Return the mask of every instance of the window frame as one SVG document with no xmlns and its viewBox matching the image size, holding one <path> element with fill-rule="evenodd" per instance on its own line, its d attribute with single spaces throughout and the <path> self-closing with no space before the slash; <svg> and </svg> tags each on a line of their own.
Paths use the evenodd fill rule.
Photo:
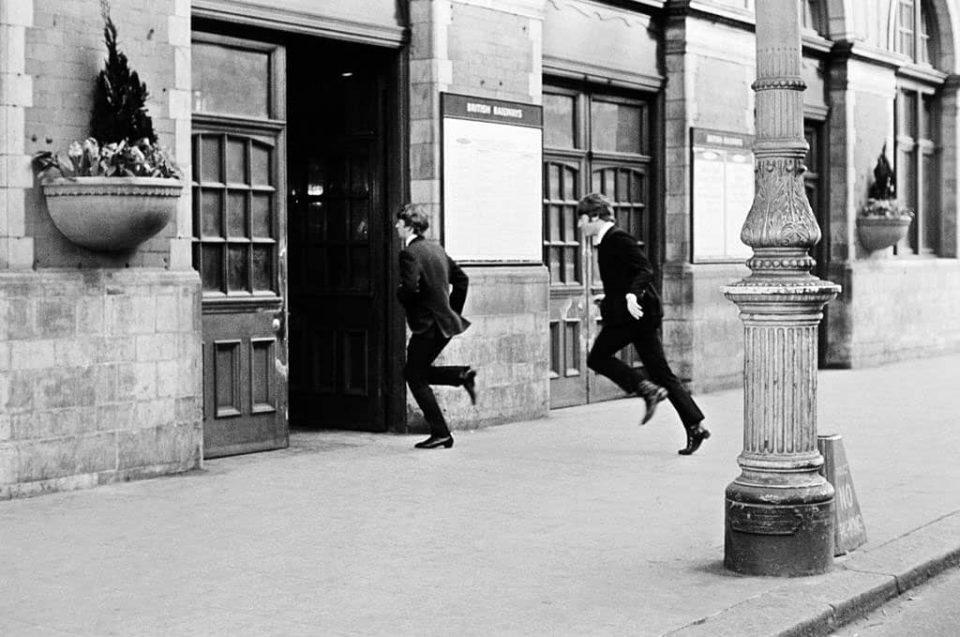
<svg viewBox="0 0 960 637">
<path fill-rule="evenodd" d="M 801 29 L 813 32 L 821 37 L 826 37 L 827 30 L 826 9 L 823 0 L 802 0 L 799 6 Z"/>
<path fill-rule="evenodd" d="M 193 267 L 203 279 L 202 258 L 202 246 L 206 243 L 221 243 L 224 247 L 222 258 L 223 270 L 223 290 L 202 290 L 202 299 L 205 304 L 258 304 L 264 301 L 278 302 L 284 294 L 285 283 L 281 279 L 281 254 L 285 248 L 285 205 L 286 180 L 280 164 L 286 157 L 285 131 L 286 123 L 282 117 L 286 98 L 283 86 L 275 79 L 286 76 L 286 52 L 280 44 L 250 40 L 195 30 L 191 35 L 191 42 L 217 45 L 263 52 L 269 54 L 268 79 L 268 118 L 259 117 L 191 111 L 191 159 L 195 161 L 197 149 L 193 148 L 196 136 L 220 136 L 224 142 L 230 137 L 246 139 L 246 145 L 257 142 L 273 147 L 273 156 L 269 169 L 272 179 L 273 200 L 270 223 L 271 239 L 251 237 L 235 243 L 247 245 L 268 245 L 272 246 L 270 290 L 257 289 L 254 284 L 253 260 L 252 253 L 248 256 L 248 290 L 230 290 L 228 283 L 227 257 L 231 240 L 227 236 L 227 218 L 221 218 L 224 240 L 203 236 L 201 210 L 195 201 L 192 205 L 191 216 L 193 228 L 190 237 L 192 241 Z M 191 168 L 191 189 L 195 193 L 201 189 L 200 166 L 195 164 Z M 244 222 L 249 233 L 252 220 L 249 215 Z"/>
<path fill-rule="evenodd" d="M 936 67 L 935 63 L 939 58 L 939 45 L 935 29 L 931 29 L 931 8 L 926 0 L 895 0 L 890 21 L 890 50 L 909 58 L 912 64 L 925 68 Z M 902 18 L 904 7 L 909 7 L 912 24 L 909 28 L 903 26 Z M 907 37 L 911 38 L 910 47 L 904 47 L 903 41 Z"/>
<path fill-rule="evenodd" d="M 942 250 L 942 234 L 938 231 L 942 221 L 940 180 L 942 147 L 940 143 L 941 113 L 937 86 L 898 76 L 894 106 L 894 166 L 897 182 L 897 196 L 900 204 L 910 207 L 914 213 L 914 218 L 906 237 L 893 248 L 896 255 L 938 256 Z M 907 94 L 915 95 L 913 119 L 915 131 L 904 130 L 905 107 Z M 906 175 L 912 175 L 915 201 L 905 200 Z M 924 125 L 925 113 L 925 100 L 933 101 L 927 131 Z M 904 165 L 904 161 L 910 161 L 909 165 Z M 924 137 L 925 131 L 930 137 Z"/>
</svg>

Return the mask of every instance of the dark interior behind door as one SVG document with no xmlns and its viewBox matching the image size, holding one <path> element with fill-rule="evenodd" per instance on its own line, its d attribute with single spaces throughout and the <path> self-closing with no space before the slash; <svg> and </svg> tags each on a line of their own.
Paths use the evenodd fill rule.
<svg viewBox="0 0 960 637">
<path fill-rule="evenodd" d="M 296 49 L 291 58 L 288 86 L 289 112 L 289 230 L 290 426 L 383 431 L 387 428 L 384 393 L 387 365 L 385 358 L 388 330 L 387 260 L 390 225 L 386 209 L 385 108 L 386 62 L 372 49 L 332 43 L 313 43 Z"/>
</svg>

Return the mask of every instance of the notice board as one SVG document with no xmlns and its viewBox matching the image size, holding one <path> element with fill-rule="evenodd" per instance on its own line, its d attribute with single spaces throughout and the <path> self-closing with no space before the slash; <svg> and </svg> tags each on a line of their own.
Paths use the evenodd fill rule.
<svg viewBox="0 0 960 637">
<path fill-rule="evenodd" d="M 693 262 L 728 261 L 741 261 L 752 256 L 752 250 L 740 241 L 741 229 L 754 199 L 754 160 L 752 150 L 753 136 L 694 127 L 691 131 L 692 145 L 692 220 Z"/>
<path fill-rule="evenodd" d="M 441 96 L 443 149 L 442 168 L 443 215 L 442 238 L 446 251 L 459 262 L 542 263 L 542 106 L 445 93 Z"/>
</svg>

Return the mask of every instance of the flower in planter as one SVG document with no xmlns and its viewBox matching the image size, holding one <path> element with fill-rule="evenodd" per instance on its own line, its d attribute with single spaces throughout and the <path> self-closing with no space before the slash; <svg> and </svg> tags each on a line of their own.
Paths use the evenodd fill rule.
<svg viewBox="0 0 960 637">
<path fill-rule="evenodd" d="M 901 206 L 896 199 L 880 199 L 868 198 L 867 202 L 861 210 L 861 216 L 874 218 L 878 217 L 895 218 L 907 217 L 912 218 L 914 214 L 913 210 L 909 208 Z"/>
<path fill-rule="evenodd" d="M 69 145 L 66 162 L 59 154 L 48 151 L 38 152 L 33 159 L 35 165 L 42 176 L 52 176 L 53 171 L 66 178 L 86 177 L 142 177 L 181 178 L 181 172 L 168 154 L 158 145 L 144 138 L 133 144 L 129 144 L 125 141 L 116 142 L 100 146 L 96 139 L 90 137 L 82 143 L 74 141 Z"/>
<path fill-rule="evenodd" d="M 181 173 L 169 153 L 158 144 L 152 121 L 145 105 L 148 93 L 145 83 L 141 82 L 137 73 L 130 69 L 127 56 L 118 49 L 117 30 L 109 15 L 109 2 L 103 2 L 104 40 L 108 54 L 104 68 L 97 77 L 95 100 L 91 123 L 91 136 L 82 143 L 75 141 L 69 145 L 66 159 L 52 151 L 40 151 L 34 155 L 33 162 L 42 177 L 58 175 L 72 179 L 78 177 L 140 177 L 181 178 Z"/>
</svg>

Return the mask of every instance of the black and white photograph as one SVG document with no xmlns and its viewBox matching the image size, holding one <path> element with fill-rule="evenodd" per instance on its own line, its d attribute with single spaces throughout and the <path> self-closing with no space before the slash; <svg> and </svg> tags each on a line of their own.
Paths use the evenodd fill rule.
<svg viewBox="0 0 960 637">
<path fill-rule="evenodd" d="M 0 637 L 957 637 L 960 633 L 960 407 L 960 120 L 960 0 L 0 0 Z"/>
</svg>

